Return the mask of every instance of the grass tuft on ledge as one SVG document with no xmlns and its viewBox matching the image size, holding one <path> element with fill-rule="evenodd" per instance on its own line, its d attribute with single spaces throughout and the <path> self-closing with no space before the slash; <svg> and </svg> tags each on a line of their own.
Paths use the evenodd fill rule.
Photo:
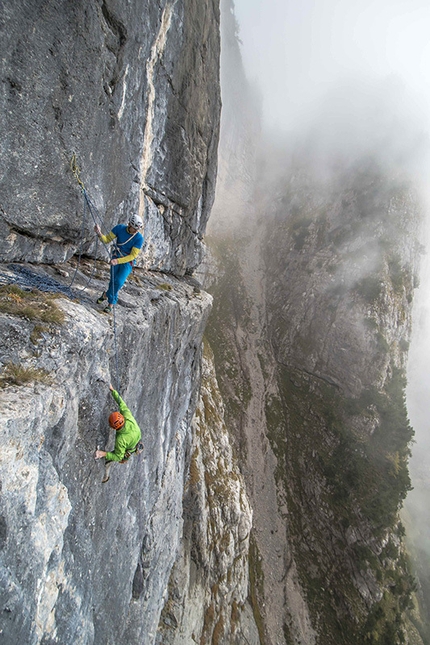
<svg viewBox="0 0 430 645">
<path fill-rule="evenodd" d="M 10 284 L 0 286 L 0 312 L 21 317 L 30 320 L 34 320 L 57 325 L 62 325 L 65 320 L 64 312 L 56 305 L 55 300 L 58 294 L 49 294 L 36 290 L 26 291 L 14 284 Z"/>
<path fill-rule="evenodd" d="M 0 387 L 4 388 L 10 385 L 17 385 L 19 386 L 26 385 L 33 382 L 37 382 L 47 384 L 51 383 L 52 379 L 49 373 L 42 369 L 31 367 L 26 367 L 10 362 L 5 365 L 3 372 L 0 376 Z"/>
</svg>

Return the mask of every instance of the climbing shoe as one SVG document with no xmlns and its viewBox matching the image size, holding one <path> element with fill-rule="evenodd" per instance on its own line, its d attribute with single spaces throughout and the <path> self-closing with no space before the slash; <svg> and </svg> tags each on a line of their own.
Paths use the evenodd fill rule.
<svg viewBox="0 0 430 645">
<path fill-rule="evenodd" d="M 96 300 L 97 304 L 100 304 L 107 299 L 106 292 L 103 292 L 99 298 Z"/>
<path fill-rule="evenodd" d="M 113 306 L 112 304 L 108 304 L 104 309 L 103 311 L 106 313 L 112 313 L 113 311 Z"/>
</svg>

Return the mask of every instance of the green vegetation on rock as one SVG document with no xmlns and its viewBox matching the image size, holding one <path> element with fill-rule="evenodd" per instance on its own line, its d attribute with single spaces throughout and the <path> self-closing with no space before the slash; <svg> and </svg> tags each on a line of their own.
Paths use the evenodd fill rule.
<svg viewBox="0 0 430 645">
<path fill-rule="evenodd" d="M 9 284 L 0 286 L 0 312 L 21 317 L 30 320 L 34 320 L 59 325 L 64 323 L 65 316 L 62 310 L 55 304 L 55 300 L 58 296 L 57 294 L 45 293 L 37 290 L 25 291 L 18 286 L 13 284 Z"/>
<path fill-rule="evenodd" d="M 251 389 L 249 377 L 241 367 L 240 362 L 240 350 L 235 332 L 239 324 L 245 330 L 250 319 L 249 312 L 249 305 L 244 286 L 241 281 L 241 277 L 236 242 L 223 242 L 217 244 L 215 251 L 223 260 L 223 274 L 211 290 L 214 297 L 214 302 L 206 332 L 207 338 L 214 354 L 220 388 L 226 408 L 227 418 L 237 419 L 250 401 L 251 395 Z"/>
</svg>

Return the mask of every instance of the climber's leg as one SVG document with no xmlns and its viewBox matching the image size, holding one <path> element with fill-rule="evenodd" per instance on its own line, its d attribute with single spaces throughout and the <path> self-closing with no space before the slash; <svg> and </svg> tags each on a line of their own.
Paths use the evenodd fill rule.
<svg viewBox="0 0 430 645">
<path fill-rule="evenodd" d="M 121 289 L 126 281 L 132 270 L 132 265 L 128 262 L 124 264 L 119 264 L 111 267 L 111 274 L 110 281 L 108 289 L 106 293 L 109 304 L 115 305 L 117 303 L 119 290 Z"/>
<path fill-rule="evenodd" d="M 113 462 L 114 461 L 106 461 L 105 466 L 105 470 L 104 475 L 102 481 L 102 483 L 106 483 L 109 480 L 110 476 L 110 470 L 112 466 Z"/>
</svg>

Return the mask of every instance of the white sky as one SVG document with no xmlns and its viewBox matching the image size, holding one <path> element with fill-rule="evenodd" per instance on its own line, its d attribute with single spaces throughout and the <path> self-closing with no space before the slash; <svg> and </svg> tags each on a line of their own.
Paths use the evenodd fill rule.
<svg viewBox="0 0 430 645">
<path fill-rule="evenodd" d="M 399 76 L 405 85 L 417 95 L 410 98 L 424 115 L 430 108 L 430 0 L 234 0 L 236 16 L 240 26 L 240 37 L 243 43 L 242 52 L 248 79 L 257 81 L 262 93 L 265 124 L 290 130 L 312 118 L 316 105 L 332 84 L 341 78 L 354 78 L 357 74 L 370 78 L 391 75 Z"/>
</svg>

